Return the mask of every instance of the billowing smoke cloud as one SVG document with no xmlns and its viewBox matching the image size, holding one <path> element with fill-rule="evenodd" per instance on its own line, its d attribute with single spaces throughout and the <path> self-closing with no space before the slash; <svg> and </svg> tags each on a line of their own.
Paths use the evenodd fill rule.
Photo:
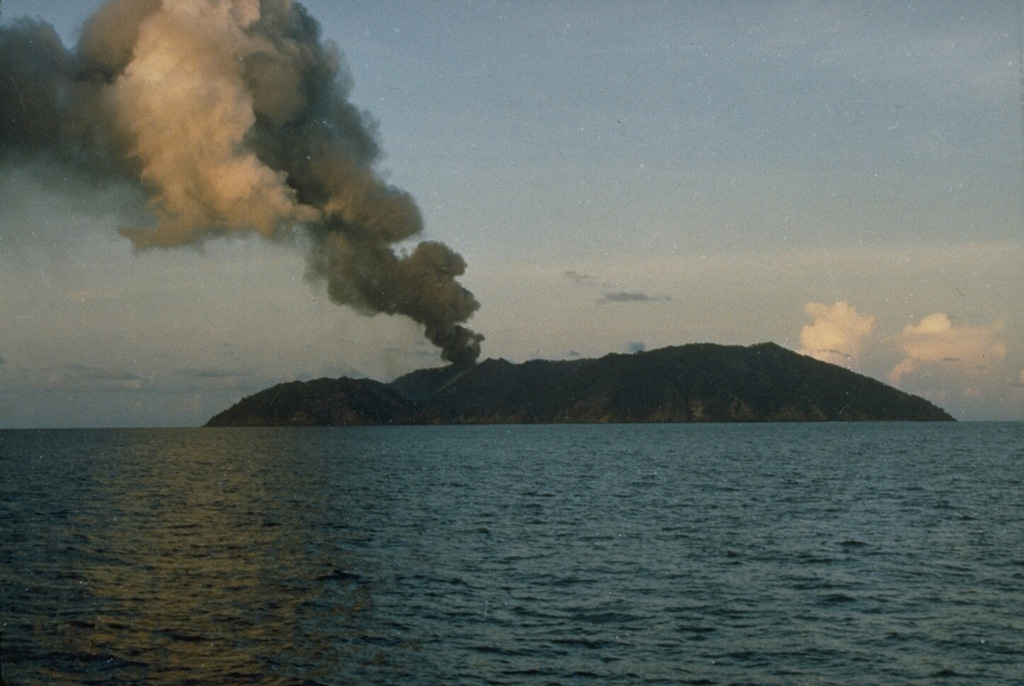
<svg viewBox="0 0 1024 686">
<path fill-rule="evenodd" d="M 0 31 L 0 163 L 39 159 L 66 164 L 86 174 L 123 177 L 147 190 L 154 226 L 120 229 L 140 249 L 198 244 L 215 236 L 255 232 L 268 239 L 281 239 L 298 231 L 307 238 L 309 275 L 325 282 L 330 298 L 366 314 L 401 314 L 418 321 L 446 360 L 462 364 L 477 359 L 483 337 L 463 326 L 480 305 L 457 280 L 467 268 L 462 258 L 441 242 L 422 242 L 409 253 L 396 246 L 422 233 L 424 220 L 411 195 L 384 182 L 373 168 L 381 156 L 372 120 L 347 100 L 352 83 L 339 50 L 320 36 L 320 26 L 299 3 L 288 0 L 111 0 L 87 21 L 77 47 L 69 52 L 49 25 L 24 19 Z"/>
<path fill-rule="evenodd" d="M 1002 362 L 1007 355 L 1007 348 L 1001 337 L 1002 325 L 999 321 L 986 326 L 955 326 L 945 313 L 934 313 L 924 318 L 916 325 L 907 325 L 896 339 L 906 357 L 889 372 L 886 380 L 895 385 L 899 384 L 906 375 L 919 371 L 922 366 L 951 369 L 972 374 L 988 370 Z"/>
<path fill-rule="evenodd" d="M 805 312 L 815 319 L 813 323 L 802 328 L 800 338 L 802 347 L 799 353 L 830 363 L 848 367 L 852 364 L 856 364 L 875 325 L 875 318 L 870 315 L 862 315 L 844 300 L 829 306 L 819 303 L 808 303 L 805 307 Z"/>
</svg>

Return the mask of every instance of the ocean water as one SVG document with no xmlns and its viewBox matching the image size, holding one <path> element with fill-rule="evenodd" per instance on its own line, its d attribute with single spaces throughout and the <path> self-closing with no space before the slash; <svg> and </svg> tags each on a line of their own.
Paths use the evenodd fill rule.
<svg viewBox="0 0 1024 686">
<path fill-rule="evenodd" d="M 15 431 L 0 432 L 0 673 L 7 684 L 816 684 L 1020 684 L 1024 679 L 1024 424 L 762 424 Z"/>
</svg>

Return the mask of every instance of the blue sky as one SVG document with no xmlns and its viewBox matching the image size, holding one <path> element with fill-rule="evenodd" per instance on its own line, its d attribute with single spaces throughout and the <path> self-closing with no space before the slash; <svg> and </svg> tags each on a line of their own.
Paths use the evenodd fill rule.
<svg viewBox="0 0 1024 686">
<path fill-rule="evenodd" d="M 747 344 L 770 340 L 924 395 L 962 419 L 1024 419 L 1024 76 L 1021 51 L 1023 10 L 1018 2 L 959 3 L 561 2 L 322 2 L 303 2 L 344 54 L 354 83 L 350 100 L 373 115 L 384 154 L 377 171 L 416 198 L 426 223 L 424 238 L 444 241 L 469 263 L 462 281 L 482 304 L 469 324 L 484 335 L 483 357 L 559 359 L 701 341 Z M 136 190 L 51 174 L 42 166 L 0 167 L 0 402 L 0 426 L 196 425 L 244 395 L 279 381 L 341 375 L 387 378 L 441 361 L 413 322 L 399 317 L 367 317 L 329 302 L 321 285 L 306 279 L 303 253 L 290 243 L 240 237 L 167 250 L 137 252 L 116 230 L 146 214 Z M 28 14 L 52 23 L 70 48 L 81 24 L 102 3 L 4 0 L 2 23 Z"/>
</svg>

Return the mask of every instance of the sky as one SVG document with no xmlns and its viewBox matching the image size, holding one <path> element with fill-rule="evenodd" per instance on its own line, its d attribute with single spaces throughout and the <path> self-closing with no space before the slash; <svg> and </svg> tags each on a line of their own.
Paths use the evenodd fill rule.
<svg viewBox="0 0 1024 686">
<path fill-rule="evenodd" d="M 1024 6 L 1017 1 L 963 2 L 458 2 L 346 2 L 308 0 L 302 3 L 343 57 L 336 77 L 380 148 L 357 171 L 402 203 L 411 195 L 423 221 L 388 245 L 404 260 L 422 240 L 462 256 L 466 269 L 441 269 L 472 295 L 453 316 L 464 337 L 481 334 L 481 359 L 569 359 L 700 342 L 747 345 L 765 341 L 844 366 L 933 401 L 961 420 L 1024 420 Z M 227 219 L 204 206 L 180 221 L 168 178 L 146 165 L 140 181 L 55 163 L 44 154 L 0 157 L 0 427 L 196 426 L 244 396 L 279 382 L 341 375 L 385 380 L 443 362 L 439 348 L 423 337 L 432 314 L 405 316 L 348 291 L 351 281 L 320 272 L 323 263 L 350 254 L 328 240 L 333 198 L 311 209 L 291 196 L 285 172 L 269 172 L 268 191 L 248 196 L 246 221 Z M 25 16 L 50 23 L 68 51 L 77 44 L 83 22 L 104 3 L 90 0 L 3 0 L 0 27 L 11 29 Z M 234 116 L 225 155 L 254 139 L 251 117 Z M 177 128 L 205 114 L 192 102 L 157 107 Z M 173 89 L 128 68 L 114 87 Z M 267 224 L 258 213 L 277 193 L 285 207 Z M 310 256 L 322 239 L 330 251 L 322 261 Z M 147 92 L 139 90 L 124 107 L 146 104 Z M 217 178 L 199 176 L 185 181 L 201 188 Z M 150 134 L 132 129 L 143 153 Z M 299 231 L 305 221 L 329 229 Z"/>
</svg>

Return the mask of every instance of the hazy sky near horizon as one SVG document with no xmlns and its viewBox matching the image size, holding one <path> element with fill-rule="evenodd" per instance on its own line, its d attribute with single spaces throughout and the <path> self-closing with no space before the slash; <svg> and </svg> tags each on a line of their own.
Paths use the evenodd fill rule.
<svg viewBox="0 0 1024 686">
<path fill-rule="evenodd" d="M 853 369 L 934 401 L 961 419 L 1024 420 L 1024 85 L 1022 2 L 592 2 L 342 2 L 309 0 L 303 3 L 344 55 L 354 84 L 349 99 L 373 116 L 384 157 L 375 167 L 388 182 L 414 195 L 425 221 L 424 239 L 444 241 L 469 265 L 460 280 L 482 304 L 468 325 L 485 336 L 482 357 L 569 359 L 694 342 L 745 344 L 770 341 Z M 196 246 L 137 251 L 117 229 L 148 221 L 138 189 L 87 179 L 37 162 L 0 168 L 0 427 L 196 425 L 252 391 L 286 380 L 345 375 L 385 379 L 442 361 L 414 322 L 399 316 L 366 316 L 328 301 L 323 285 L 307 278 L 304 254 L 293 242 L 241 237 L 208 240 Z M 3 0 L 0 26 L 29 15 L 53 24 L 68 49 L 99 0 Z"/>
</svg>

